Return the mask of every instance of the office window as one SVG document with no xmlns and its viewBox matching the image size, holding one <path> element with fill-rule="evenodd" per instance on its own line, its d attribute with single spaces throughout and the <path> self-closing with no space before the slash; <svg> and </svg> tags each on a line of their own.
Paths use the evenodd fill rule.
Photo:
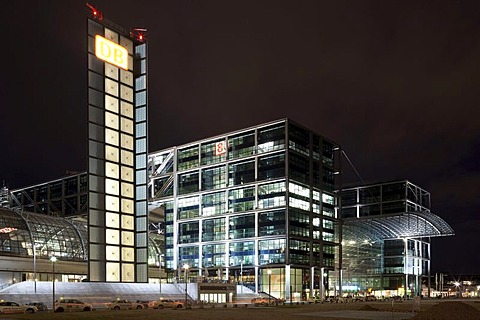
<svg viewBox="0 0 480 320">
<path fill-rule="evenodd" d="M 253 210 L 255 205 L 255 187 L 249 187 L 245 188 L 231 190 L 228 191 L 228 206 L 229 212 L 239 212 Z"/>
<path fill-rule="evenodd" d="M 226 186 L 226 166 L 220 166 L 218 167 L 210 168 L 202 170 L 202 190 L 209 190 L 223 188 Z"/>
<path fill-rule="evenodd" d="M 230 243 L 229 247 L 230 257 L 230 265 L 235 266 L 243 265 L 244 266 L 250 266 L 254 265 L 255 261 L 255 241 L 246 241 L 244 242 L 234 242 Z"/>
<path fill-rule="evenodd" d="M 265 180 L 274 179 L 278 178 L 285 177 L 285 154 L 280 154 L 269 156 L 260 157 L 258 161 L 258 180 Z"/>
<path fill-rule="evenodd" d="M 192 196 L 194 197 L 182 198 L 178 199 L 178 219 L 183 219 L 194 218 L 199 216 L 199 197 L 197 196 Z"/>
<path fill-rule="evenodd" d="M 263 212 L 259 214 L 259 222 L 258 226 L 259 230 L 259 236 L 265 236 L 285 234 L 286 230 L 285 210 L 277 210 L 275 211 Z"/>
<path fill-rule="evenodd" d="M 234 159 L 249 156 L 255 154 L 255 133 L 252 131 L 248 131 L 250 132 L 242 133 L 228 138 L 228 159 Z"/>
<path fill-rule="evenodd" d="M 259 129 L 257 138 L 258 142 L 258 152 L 263 153 L 272 151 L 276 150 L 280 150 L 285 148 L 285 123 L 280 123 L 263 128 Z"/>
<path fill-rule="evenodd" d="M 259 264 L 261 265 L 270 264 L 285 263 L 285 257 L 286 239 L 273 239 L 271 240 L 265 240 L 259 241 Z"/>
<path fill-rule="evenodd" d="M 191 222 L 179 223 L 178 226 L 179 228 L 178 233 L 178 240 L 179 244 L 200 242 L 199 241 L 199 222 L 197 221 L 193 221 Z"/>
<path fill-rule="evenodd" d="M 222 162 L 226 160 L 226 154 L 225 143 L 226 143 L 224 139 L 221 139 L 210 142 L 202 143 L 201 148 L 201 164 L 204 165 L 214 164 Z"/>
<path fill-rule="evenodd" d="M 177 151 L 177 165 L 178 171 L 181 171 L 189 169 L 198 167 L 199 163 L 199 154 L 198 145 L 194 145 L 194 146 L 184 148 Z"/>
<path fill-rule="evenodd" d="M 291 179 L 302 183 L 309 184 L 309 160 L 303 156 L 293 154 L 289 154 L 289 175 Z"/>
<path fill-rule="evenodd" d="M 255 182 L 255 160 L 250 160 L 248 161 L 240 162 L 229 164 L 228 169 L 228 186 L 240 185 L 246 183 Z"/>
<path fill-rule="evenodd" d="M 204 268 L 215 267 L 221 267 L 225 266 L 225 257 L 226 253 L 225 248 L 225 244 L 211 244 L 207 245 L 202 245 L 202 263 Z M 214 273 L 215 275 L 218 269 L 212 270 L 213 275 Z M 209 270 L 206 270 L 206 274 L 209 275 Z"/>
<path fill-rule="evenodd" d="M 280 206 L 285 206 L 285 194 L 286 190 L 284 181 L 278 182 L 260 185 L 258 187 L 258 208 L 268 208 Z"/>
<path fill-rule="evenodd" d="M 306 156 L 309 156 L 309 145 L 310 147 L 309 131 L 296 126 L 297 125 L 289 124 L 289 148 L 298 152 Z"/>
<path fill-rule="evenodd" d="M 226 213 L 226 207 L 225 192 L 215 192 L 217 193 L 206 194 L 202 196 L 202 216 L 207 217 L 205 216 L 210 216 L 222 214 Z"/>
<path fill-rule="evenodd" d="M 254 237 L 255 235 L 255 215 L 250 213 L 249 215 L 230 217 L 229 222 L 229 238 L 234 239 Z"/>
<path fill-rule="evenodd" d="M 226 227 L 225 218 L 219 218 L 215 219 L 211 219 L 205 220 L 202 223 L 202 241 L 206 241 L 225 240 L 225 233 Z"/>
<path fill-rule="evenodd" d="M 180 195 L 199 191 L 199 175 L 197 171 L 193 172 L 192 172 L 181 174 L 179 174 L 178 179 L 178 192 Z"/>
</svg>

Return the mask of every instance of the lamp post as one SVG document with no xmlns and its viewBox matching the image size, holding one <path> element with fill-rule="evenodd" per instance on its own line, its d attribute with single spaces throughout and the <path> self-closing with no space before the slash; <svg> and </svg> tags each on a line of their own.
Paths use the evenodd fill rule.
<svg viewBox="0 0 480 320">
<path fill-rule="evenodd" d="M 243 295 L 243 258 L 240 262 L 240 272 L 241 288 L 241 292 Z"/>
<path fill-rule="evenodd" d="M 52 310 L 54 313 L 55 309 L 55 263 L 57 260 L 58 259 L 54 256 L 53 255 L 50 259 L 50 260 L 52 263 L 52 276 L 53 274 L 52 283 Z"/>
<path fill-rule="evenodd" d="M 271 300 L 270 302 L 271 298 L 271 276 L 272 272 L 269 268 L 267 271 L 268 277 L 268 285 L 269 293 L 268 291 L 269 297 L 269 306 L 271 302 Z"/>
<path fill-rule="evenodd" d="M 188 272 L 189 266 L 188 264 L 184 264 L 185 276 L 185 306 L 187 306 L 188 300 Z"/>
<path fill-rule="evenodd" d="M 162 256 L 164 256 L 160 253 L 158 254 L 159 264 L 159 291 L 160 295 L 162 293 L 161 278 L 162 262 Z"/>
</svg>

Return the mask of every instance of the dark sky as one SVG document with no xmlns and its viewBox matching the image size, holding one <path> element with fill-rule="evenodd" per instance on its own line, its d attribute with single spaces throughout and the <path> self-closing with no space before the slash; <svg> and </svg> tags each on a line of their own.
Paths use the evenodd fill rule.
<svg viewBox="0 0 480 320">
<path fill-rule="evenodd" d="M 109 19 L 125 27 L 146 27 L 149 44 L 149 112 L 150 152 L 273 120 L 287 117 L 342 145 L 361 177 L 344 160 L 344 181 L 355 183 L 407 179 L 431 192 L 433 212 L 445 219 L 456 231 L 456 236 L 433 240 L 432 271 L 459 274 L 480 273 L 479 197 L 480 175 L 480 1 L 369 1 L 205 0 L 105 1 L 92 2 Z M 90 13 L 83 0 L 31 0 L 2 2 L 2 71 L 0 91 L 0 135 L 1 139 L 0 178 L 11 188 L 27 186 L 64 176 L 67 170 L 86 171 L 86 18 Z"/>
</svg>

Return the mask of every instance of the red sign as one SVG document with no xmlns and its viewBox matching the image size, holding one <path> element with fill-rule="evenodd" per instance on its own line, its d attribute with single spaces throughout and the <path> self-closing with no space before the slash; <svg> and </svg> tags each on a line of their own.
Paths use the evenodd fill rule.
<svg viewBox="0 0 480 320">
<path fill-rule="evenodd" d="M 218 156 L 226 153 L 227 149 L 225 140 L 221 142 L 217 142 L 215 145 L 215 155 Z"/>
</svg>

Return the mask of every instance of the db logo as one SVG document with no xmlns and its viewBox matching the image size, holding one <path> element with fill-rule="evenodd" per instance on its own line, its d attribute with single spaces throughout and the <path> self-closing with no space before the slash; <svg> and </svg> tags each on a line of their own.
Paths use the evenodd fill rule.
<svg viewBox="0 0 480 320">
<path fill-rule="evenodd" d="M 112 64 L 123 69 L 128 70 L 128 54 L 127 49 L 107 39 L 100 36 L 101 35 L 95 35 L 95 53 L 96 57 L 102 60 Z"/>
<path fill-rule="evenodd" d="M 217 142 L 215 145 L 215 154 L 216 156 L 220 155 L 225 154 L 227 150 L 226 149 L 226 143 L 222 141 L 223 142 Z"/>
</svg>

